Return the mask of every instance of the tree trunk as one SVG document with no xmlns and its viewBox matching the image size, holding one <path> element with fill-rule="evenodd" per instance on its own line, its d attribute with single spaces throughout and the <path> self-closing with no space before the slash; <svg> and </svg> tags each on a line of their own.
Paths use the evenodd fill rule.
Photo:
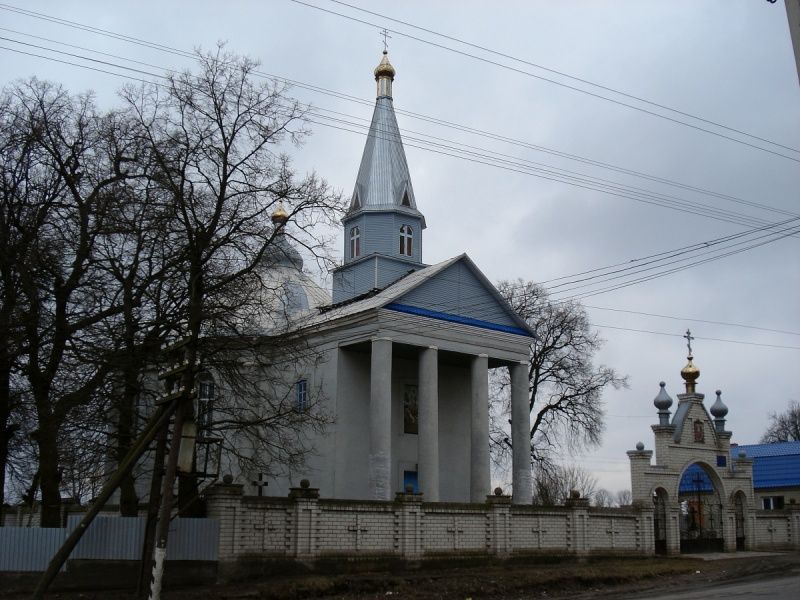
<svg viewBox="0 0 800 600">
<path fill-rule="evenodd" d="M 50 528 L 56 528 L 61 527 L 61 505 L 59 459 L 59 454 L 57 446 L 57 424 L 52 422 L 54 418 L 40 419 L 40 427 L 36 435 L 36 439 L 39 451 L 39 467 L 41 498 L 41 527 Z"/>
</svg>

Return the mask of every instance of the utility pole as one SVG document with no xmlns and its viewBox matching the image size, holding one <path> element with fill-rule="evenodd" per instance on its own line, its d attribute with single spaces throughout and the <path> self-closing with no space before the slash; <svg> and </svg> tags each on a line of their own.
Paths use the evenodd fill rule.
<svg viewBox="0 0 800 600">
<path fill-rule="evenodd" d="M 193 338 L 189 336 L 164 349 L 171 362 L 157 377 L 164 382 L 166 391 L 160 402 L 177 401 L 168 455 L 162 482 L 160 506 L 156 531 L 156 540 L 154 548 L 149 600 L 160 600 L 172 508 L 174 503 L 174 485 L 178 471 L 190 472 L 192 468 L 194 449 L 194 437 L 184 437 L 184 429 L 195 430 L 193 421 L 184 423 L 184 416 L 192 414 L 190 403 L 194 395 L 193 389 L 195 361 L 187 359 L 185 350 Z M 160 470 L 158 463 L 154 468 L 154 478 L 156 470 Z"/>
</svg>

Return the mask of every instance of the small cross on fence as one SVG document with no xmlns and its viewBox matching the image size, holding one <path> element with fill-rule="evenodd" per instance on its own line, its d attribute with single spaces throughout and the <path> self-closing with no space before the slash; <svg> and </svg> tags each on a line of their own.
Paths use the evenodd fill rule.
<svg viewBox="0 0 800 600">
<path fill-rule="evenodd" d="M 610 519 L 610 526 L 606 533 L 610 535 L 611 539 L 611 548 L 615 548 L 615 536 L 620 534 L 620 531 L 617 529 L 615 529 L 615 523 L 614 519 Z"/>
<path fill-rule="evenodd" d="M 264 488 L 268 487 L 268 482 L 264 481 L 264 476 L 263 472 L 258 474 L 258 479 L 250 483 L 257 487 L 257 495 L 261 498 L 264 494 Z"/>
<path fill-rule="evenodd" d="M 543 535 L 547 533 L 547 530 L 543 529 L 541 519 L 539 516 L 537 526 L 532 528 L 532 533 L 536 535 L 537 544 L 537 548 L 540 549 L 542 548 L 542 541 Z"/>
<path fill-rule="evenodd" d="M 356 517 L 356 524 L 347 526 L 347 531 L 353 533 L 355 537 L 356 550 L 359 550 L 361 546 L 362 536 L 361 534 L 367 532 L 369 528 L 367 528 L 361 524 L 361 515 L 357 514 Z"/>
<path fill-rule="evenodd" d="M 457 520 L 454 516 L 452 519 L 452 526 L 447 529 L 447 532 L 452 534 L 453 538 L 453 548 L 458 550 L 459 546 L 459 534 L 463 534 L 464 530 L 460 526 L 459 528 Z"/>
<path fill-rule="evenodd" d="M 777 530 L 776 529 L 772 521 L 770 521 L 767 530 L 770 534 L 771 542 L 774 542 L 774 535 Z"/>
</svg>

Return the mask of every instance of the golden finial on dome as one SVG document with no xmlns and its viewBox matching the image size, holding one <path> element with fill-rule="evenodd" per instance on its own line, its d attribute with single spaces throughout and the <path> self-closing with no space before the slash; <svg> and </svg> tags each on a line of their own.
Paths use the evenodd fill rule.
<svg viewBox="0 0 800 600">
<path fill-rule="evenodd" d="M 695 393 L 696 381 L 699 377 L 701 371 L 694 365 L 691 345 L 691 341 L 695 339 L 691 334 L 690 330 L 688 328 L 686 333 L 683 337 L 687 340 L 688 354 L 687 358 L 688 362 L 681 371 L 681 377 L 684 379 L 686 388 L 686 393 L 691 394 Z"/>
<path fill-rule="evenodd" d="M 380 32 L 384 39 L 384 45 L 383 56 L 379 64 L 374 70 L 374 74 L 377 85 L 377 98 L 385 97 L 392 98 L 392 85 L 396 72 L 394 68 L 389 61 L 388 56 L 388 49 L 387 38 L 390 38 L 388 31 L 385 29 Z"/>
<path fill-rule="evenodd" d="M 271 220 L 276 227 L 280 224 L 284 225 L 287 223 L 289 216 L 288 212 L 284 208 L 282 201 L 279 201 L 277 209 L 273 212 L 271 216 Z"/>
</svg>

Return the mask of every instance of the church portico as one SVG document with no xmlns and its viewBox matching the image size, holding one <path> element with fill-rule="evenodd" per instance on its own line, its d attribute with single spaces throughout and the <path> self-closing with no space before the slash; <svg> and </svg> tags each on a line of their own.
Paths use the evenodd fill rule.
<svg viewBox="0 0 800 600">
<path fill-rule="evenodd" d="M 433 344 L 417 346 L 398 341 L 389 334 L 338 347 L 338 352 L 346 356 L 339 361 L 340 400 L 362 408 L 363 433 L 358 437 L 349 426 L 357 420 L 356 416 L 336 425 L 337 437 L 348 437 L 349 443 L 341 444 L 338 462 L 345 469 L 358 471 L 359 457 L 366 456 L 366 487 L 349 475 L 343 477 L 341 491 L 338 484 L 336 495 L 384 500 L 391 498 L 410 484 L 429 501 L 483 502 L 491 490 L 489 448 L 488 378 L 490 368 L 509 368 L 519 384 L 511 390 L 515 405 L 527 410 L 527 371 L 520 361 L 512 362 L 491 358 L 487 353 L 469 354 L 441 349 Z M 529 456 L 518 451 L 515 460 L 516 503 L 530 502 Z M 527 426 L 513 434 L 528 442 Z"/>
</svg>

